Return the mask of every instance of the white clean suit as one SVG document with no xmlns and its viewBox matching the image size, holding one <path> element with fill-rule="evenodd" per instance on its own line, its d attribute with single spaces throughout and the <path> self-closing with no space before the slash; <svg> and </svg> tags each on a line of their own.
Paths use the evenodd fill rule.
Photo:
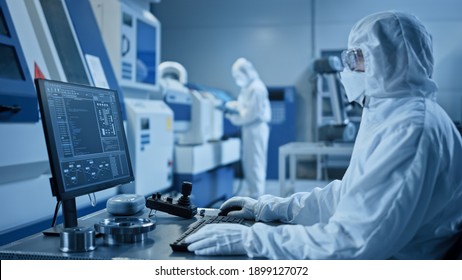
<svg viewBox="0 0 462 280">
<path fill-rule="evenodd" d="M 258 197 L 263 195 L 265 187 L 267 162 L 267 153 L 270 129 L 268 124 L 271 118 L 271 109 L 268 95 L 268 91 L 252 64 L 247 60 L 243 58 L 239 58 L 233 65 L 232 72 L 237 84 L 241 87 L 237 102 L 226 105 L 237 111 L 237 114 L 226 114 L 226 117 L 235 125 L 242 127 L 242 162 L 245 181 L 248 188 L 249 195 L 253 197 Z"/>
<path fill-rule="evenodd" d="M 366 17 L 354 26 L 349 37 L 349 48 L 360 48 L 364 54 L 365 66 L 365 103 L 360 127 L 350 164 L 343 178 L 308 193 L 298 193 L 286 198 L 265 195 L 257 201 L 247 198 L 232 198 L 222 206 L 241 205 L 244 210 L 234 212 L 236 216 L 254 217 L 258 221 L 280 221 L 289 224 L 273 227 L 259 222 L 250 227 L 238 226 L 228 230 L 232 243 L 226 241 L 228 236 L 212 227 L 208 228 L 208 235 L 214 238 L 214 245 L 199 235 L 193 238 L 190 248 L 198 254 L 246 254 L 252 257 L 265 257 L 273 259 L 442 259 L 460 234 L 462 222 L 462 139 L 446 112 L 435 102 L 437 87 L 432 79 L 433 61 L 431 38 L 419 20 L 410 15 L 398 12 L 382 12 Z"/>
</svg>

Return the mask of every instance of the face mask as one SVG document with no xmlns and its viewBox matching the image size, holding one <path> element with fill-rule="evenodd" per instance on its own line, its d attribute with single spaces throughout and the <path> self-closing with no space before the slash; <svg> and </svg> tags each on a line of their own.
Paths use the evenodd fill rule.
<svg viewBox="0 0 462 280">
<path fill-rule="evenodd" d="M 358 103 L 362 106 L 365 92 L 365 72 L 358 72 L 345 70 L 340 73 L 341 81 L 345 89 L 347 97 L 349 102 L 353 102 L 354 101 Z"/>
<path fill-rule="evenodd" d="M 234 78 L 237 85 L 242 88 L 248 84 L 248 79 L 243 73 L 239 72 L 238 72 L 234 74 Z"/>
</svg>

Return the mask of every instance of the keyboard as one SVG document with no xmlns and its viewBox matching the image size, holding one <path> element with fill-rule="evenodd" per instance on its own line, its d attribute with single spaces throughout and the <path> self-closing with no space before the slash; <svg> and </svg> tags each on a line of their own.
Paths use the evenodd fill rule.
<svg viewBox="0 0 462 280">
<path fill-rule="evenodd" d="M 173 251 L 189 252 L 187 248 L 189 244 L 184 241 L 186 237 L 196 232 L 204 226 L 208 224 L 219 223 L 234 223 L 241 224 L 244 222 L 244 218 L 239 218 L 227 216 L 207 216 L 192 224 L 177 240 L 170 244 Z"/>
</svg>

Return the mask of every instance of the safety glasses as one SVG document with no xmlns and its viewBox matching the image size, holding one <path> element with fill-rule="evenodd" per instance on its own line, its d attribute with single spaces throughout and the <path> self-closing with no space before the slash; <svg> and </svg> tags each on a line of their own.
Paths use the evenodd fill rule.
<svg viewBox="0 0 462 280">
<path fill-rule="evenodd" d="M 356 48 L 352 49 L 344 50 L 341 55 L 342 60 L 344 67 L 348 67 L 348 69 L 352 71 L 363 72 L 365 71 L 364 64 L 364 57 L 362 52 L 360 48 Z"/>
</svg>

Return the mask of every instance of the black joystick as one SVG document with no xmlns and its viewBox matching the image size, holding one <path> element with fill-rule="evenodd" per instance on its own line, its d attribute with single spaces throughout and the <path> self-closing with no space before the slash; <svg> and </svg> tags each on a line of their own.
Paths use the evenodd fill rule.
<svg viewBox="0 0 462 280">
<path fill-rule="evenodd" d="M 167 197 L 164 201 L 161 197 L 161 193 L 154 194 L 146 200 L 146 207 L 164 212 L 185 218 L 190 218 L 194 217 L 197 213 L 197 207 L 192 204 L 189 197 L 192 191 L 192 183 L 188 182 L 183 182 L 182 187 L 182 195 L 178 201 L 179 202 L 174 202 L 172 197 Z"/>
<path fill-rule="evenodd" d="M 181 190 L 182 195 L 178 201 L 178 205 L 185 207 L 190 207 L 191 203 L 189 197 L 192 191 L 192 183 L 188 182 L 183 182 L 182 187 L 182 192 Z"/>
</svg>

